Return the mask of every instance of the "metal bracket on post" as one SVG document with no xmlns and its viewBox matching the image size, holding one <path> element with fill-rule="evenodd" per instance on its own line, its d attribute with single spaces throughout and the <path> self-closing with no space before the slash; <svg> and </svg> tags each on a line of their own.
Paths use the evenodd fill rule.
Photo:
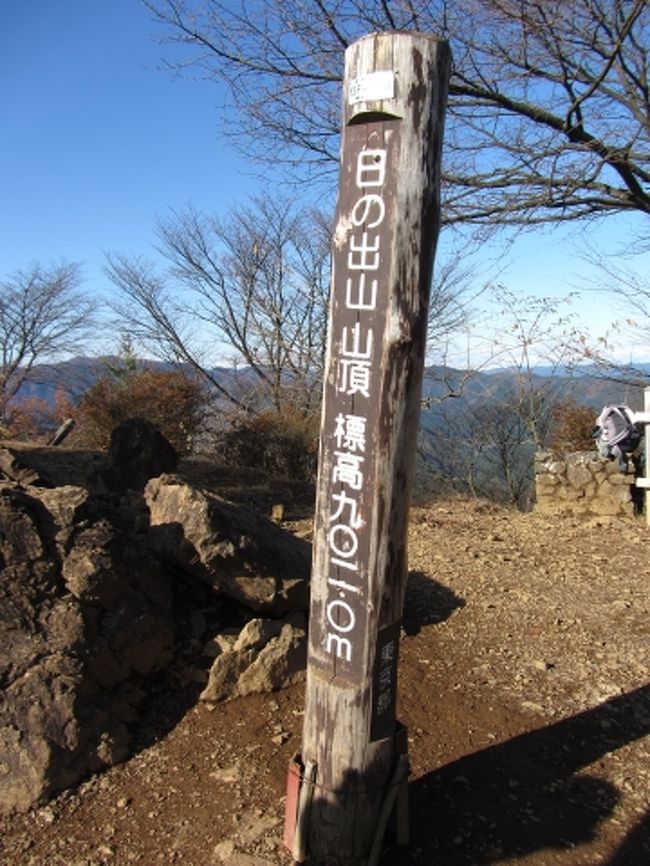
<svg viewBox="0 0 650 866">
<path fill-rule="evenodd" d="M 377 866 L 380 855 L 388 821 L 394 809 L 396 821 L 396 841 L 399 846 L 407 846 L 410 840 L 408 810 L 408 781 L 409 769 L 407 731 L 404 726 L 400 725 L 395 735 L 395 749 L 397 757 L 393 773 L 390 780 L 378 819 L 375 836 L 367 866 Z"/>
</svg>

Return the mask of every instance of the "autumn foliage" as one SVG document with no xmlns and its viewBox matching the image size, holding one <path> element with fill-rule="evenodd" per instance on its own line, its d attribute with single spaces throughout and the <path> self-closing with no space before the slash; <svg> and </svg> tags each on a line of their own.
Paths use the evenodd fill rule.
<svg viewBox="0 0 650 866">
<path fill-rule="evenodd" d="M 549 449 L 555 451 L 563 453 L 575 451 L 587 451 L 594 449 L 594 441 L 592 434 L 596 419 L 596 414 L 592 408 L 579 404 L 573 400 L 569 399 L 555 405 L 553 409 L 548 444 Z"/>
<path fill-rule="evenodd" d="M 319 418 L 313 414 L 306 415 L 289 407 L 281 414 L 271 410 L 253 415 L 244 415 L 233 420 L 231 426 L 217 438 L 217 458 L 224 463 L 256 467 L 272 474 L 294 479 L 310 480 L 315 476 L 317 463 Z"/>
<path fill-rule="evenodd" d="M 68 418 L 74 415 L 73 405 L 64 387 L 59 386 L 55 393 L 53 402 L 34 396 L 19 400 L 11 400 L 5 408 L 5 425 L 0 428 L 0 439 L 10 439 L 18 441 L 37 443 L 46 442 L 61 424 Z"/>
<path fill-rule="evenodd" d="M 75 414 L 77 425 L 74 436 L 74 443 L 86 447 L 103 449 L 108 446 L 111 432 L 117 424 L 128 418 L 139 417 L 150 421 L 170 442 L 180 454 L 188 454 L 192 449 L 194 439 L 203 421 L 206 401 L 203 390 L 197 382 L 181 372 L 144 370 L 119 375 L 106 375 L 87 391 L 80 401 Z"/>
</svg>

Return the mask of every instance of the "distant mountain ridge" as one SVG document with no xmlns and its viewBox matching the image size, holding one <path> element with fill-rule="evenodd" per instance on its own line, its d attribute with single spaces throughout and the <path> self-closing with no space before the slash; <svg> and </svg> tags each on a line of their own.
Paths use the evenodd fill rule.
<svg viewBox="0 0 650 866">
<path fill-rule="evenodd" d="M 589 376 L 593 376 L 597 378 L 603 378 L 602 372 L 599 371 L 599 367 L 594 364 L 582 364 L 569 368 L 559 368 L 554 365 L 538 365 L 532 367 L 531 372 L 537 376 L 542 377 L 560 377 L 569 376 L 574 377 Z M 636 373 L 640 373 L 647 376 L 650 381 L 650 362 L 636 362 L 631 365 L 623 365 L 622 370 L 627 366 Z M 501 368 L 492 368 L 485 371 L 488 375 L 500 372 L 506 372 L 514 368 L 503 367 Z"/>
<path fill-rule="evenodd" d="M 493 399 L 505 399 L 517 378 L 519 372 L 514 368 L 493 369 L 488 371 L 471 371 L 432 364 L 425 369 L 422 392 L 423 413 L 435 412 L 435 407 L 451 399 L 472 404 Z M 532 382 L 545 390 L 549 390 L 560 399 L 569 398 L 598 410 L 609 403 L 625 402 L 635 409 L 643 408 L 643 388 L 610 380 L 595 374 L 595 367 L 589 373 L 586 367 L 571 375 L 560 374 L 547 367 L 538 367 L 532 372 Z M 102 377 L 109 374 L 109 369 L 120 365 L 124 361 L 117 356 L 87 357 L 82 356 L 50 364 L 37 365 L 30 372 L 18 395 L 19 400 L 36 397 L 53 404 L 57 386 L 61 383 L 77 400 Z M 216 380 L 228 387 L 249 385 L 253 377 L 250 368 L 215 367 L 210 370 Z M 137 363 L 140 368 L 165 371 L 176 369 L 175 365 L 150 359 L 139 359 Z M 637 369 L 650 371 L 649 364 L 637 365 Z"/>
<path fill-rule="evenodd" d="M 124 360 L 118 356 L 87 357 L 81 356 L 54 363 L 37 365 L 32 368 L 17 395 L 19 400 L 37 397 L 53 405 L 57 388 L 62 384 L 76 401 L 101 378 L 110 374 L 111 370 L 124 365 Z M 246 368 L 215 367 L 210 370 L 217 381 L 227 387 L 239 381 L 243 386 L 251 382 L 251 372 Z M 152 359 L 136 359 L 137 369 L 147 369 L 165 372 L 184 367 Z M 184 369 L 189 372 L 189 366 Z"/>
<path fill-rule="evenodd" d="M 423 401 L 427 406 L 452 398 L 471 403 L 493 399 L 505 399 L 520 375 L 516 368 L 506 368 L 475 372 L 431 365 L 425 371 L 423 386 Z M 581 371 L 578 375 L 545 372 L 550 368 L 542 368 L 543 372 L 531 372 L 531 384 L 553 395 L 558 399 L 572 399 L 576 402 L 600 410 L 604 405 L 624 402 L 636 409 L 643 408 L 643 387 L 609 379 L 595 373 L 596 368 L 592 367 L 592 372 Z"/>
</svg>

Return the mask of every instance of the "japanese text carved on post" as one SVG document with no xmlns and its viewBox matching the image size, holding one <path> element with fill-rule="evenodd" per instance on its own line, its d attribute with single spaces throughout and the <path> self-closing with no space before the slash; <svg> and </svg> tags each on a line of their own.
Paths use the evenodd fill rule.
<svg viewBox="0 0 650 866">
<path fill-rule="evenodd" d="M 342 844 L 364 852 L 394 757 L 395 711 L 399 633 L 406 576 L 406 531 L 415 453 L 431 273 L 439 223 L 439 167 L 442 127 L 450 60 L 447 44 L 421 34 L 387 33 L 367 37 L 347 48 L 339 193 L 334 241 L 328 343 L 324 389 L 312 578 L 308 672 L 303 757 L 317 767 L 310 836 L 313 863 L 357 862 L 352 855 L 336 853 Z"/>
</svg>

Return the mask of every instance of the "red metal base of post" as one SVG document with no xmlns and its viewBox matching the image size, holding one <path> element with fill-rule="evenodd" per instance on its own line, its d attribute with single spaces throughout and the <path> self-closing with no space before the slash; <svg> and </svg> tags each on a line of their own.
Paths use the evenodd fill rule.
<svg viewBox="0 0 650 866">
<path fill-rule="evenodd" d="M 377 820 L 376 833 L 366 866 L 376 866 L 380 855 L 389 819 L 394 811 L 396 843 L 400 846 L 407 846 L 410 840 L 408 806 L 408 778 L 409 770 L 407 729 L 399 723 L 394 738 L 395 767 L 386 791 L 382 807 Z M 295 863 L 303 863 L 307 858 L 307 833 L 310 808 L 315 789 L 316 765 L 311 761 L 306 768 L 298 752 L 291 759 L 288 766 L 283 843 L 292 854 Z"/>
<path fill-rule="evenodd" d="M 295 754 L 289 764 L 287 782 L 287 791 L 285 807 L 285 822 L 283 840 L 284 844 L 292 854 L 295 863 L 302 863 L 307 857 L 306 838 L 311 802 L 313 798 L 316 769 L 316 764 L 309 761 L 306 768 L 299 754 Z"/>
</svg>

